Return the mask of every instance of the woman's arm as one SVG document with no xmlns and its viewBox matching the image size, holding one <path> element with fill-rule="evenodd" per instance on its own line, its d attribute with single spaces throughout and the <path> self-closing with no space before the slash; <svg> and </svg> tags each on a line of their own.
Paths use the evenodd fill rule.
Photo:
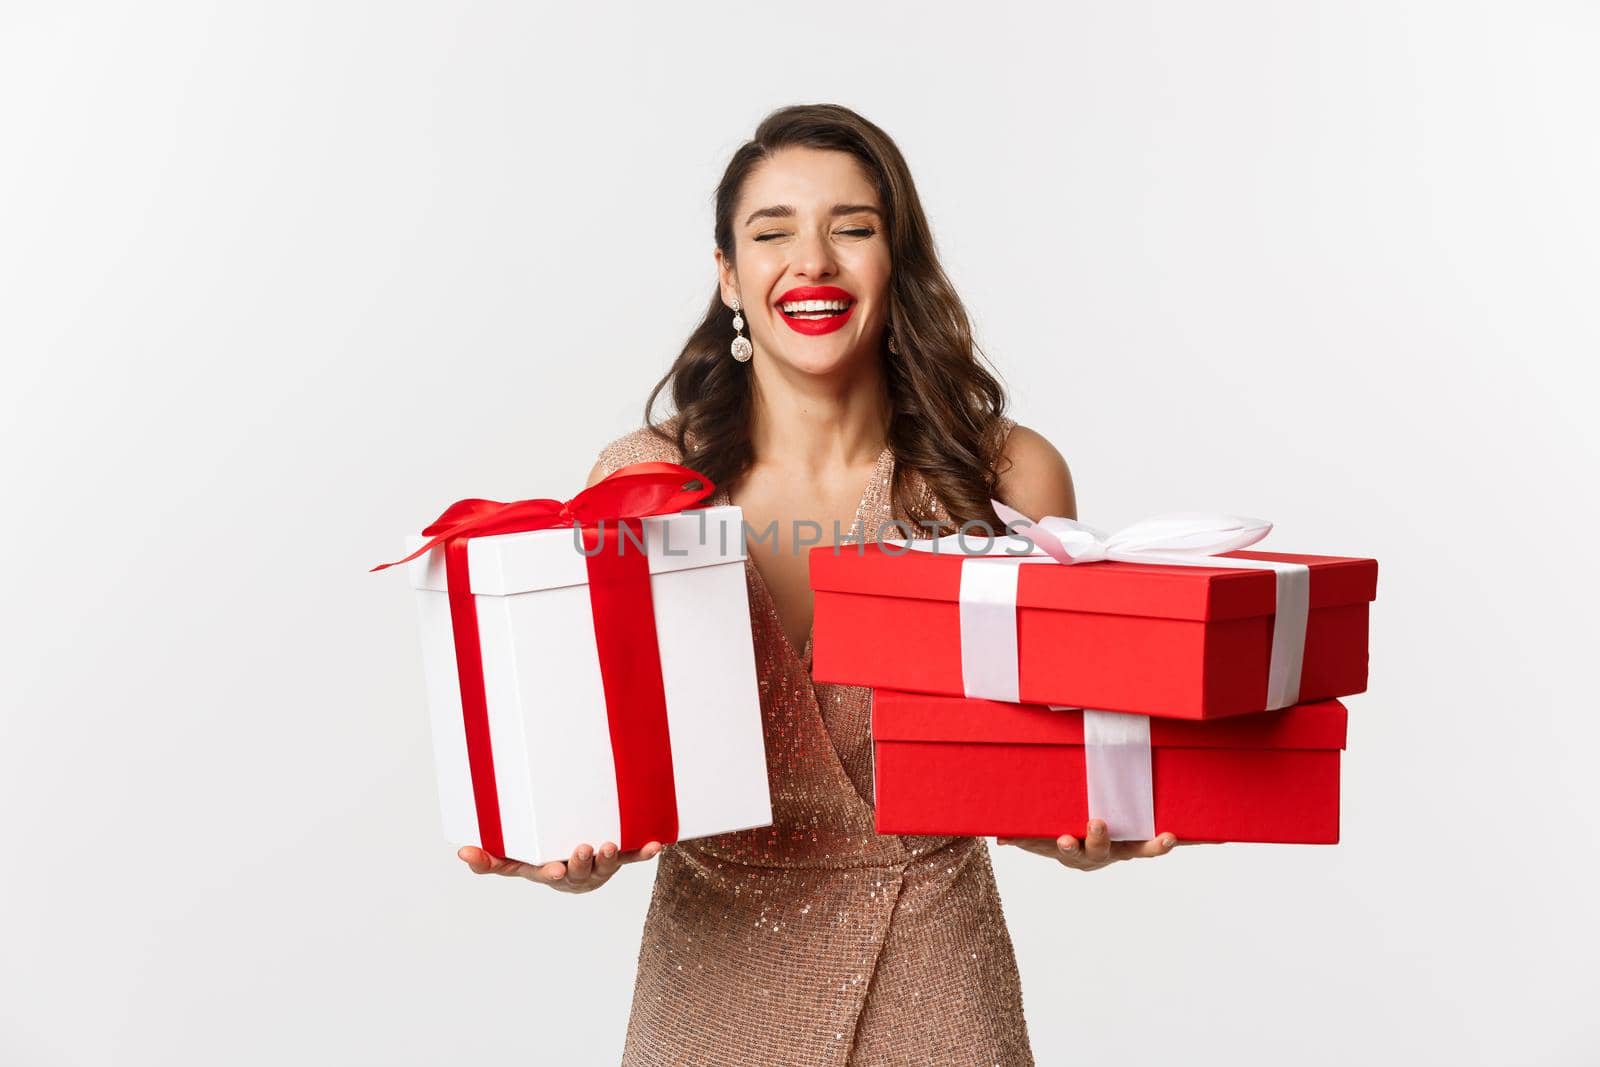
<svg viewBox="0 0 1600 1067">
<path fill-rule="evenodd" d="M 1050 441 L 1032 429 L 1017 424 L 1011 431 L 1004 446 L 999 469 L 998 499 L 1033 519 L 1052 515 L 1077 519 L 1075 495 L 1071 474 L 1066 461 Z"/>
</svg>

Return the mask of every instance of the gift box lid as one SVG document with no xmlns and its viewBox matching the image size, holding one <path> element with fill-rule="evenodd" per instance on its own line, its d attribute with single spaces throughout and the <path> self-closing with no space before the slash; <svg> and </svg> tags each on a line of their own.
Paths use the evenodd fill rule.
<svg viewBox="0 0 1600 1067">
<path fill-rule="evenodd" d="M 878 689 L 873 694 L 871 725 L 873 741 L 936 741 L 940 742 L 1083 745 L 1084 739 L 1081 709 L 1063 710 L 1035 704 L 1016 704 L 973 698 L 929 695 Z M 1346 707 L 1336 699 L 1294 705 L 1281 710 L 1260 712 L 1207 721 L 1154 718 L 1150 719 L 1152 747 L 1177 748 L 1304 749 L 1343 749 L 1346 737 Z"/>
<path fill-rule="evenodd" d="M 1066 565 L 1040 555 L 1018 564 L 1005 557 L 983 557 L 892 548 L 883 544 L 863 542 L 838 548 L 823 545 L 811 550 L 809 565 L 813 590 L 944 601 L 958 601 L 962 560 L 970 560 L 973 566 L 1022 566 L 1017 593 L 1017 607 L 1174 619 L 1216 621 L 1274 614 L 1276 601 L 1276 575 L 1270 570 L 1165 565 L 1103 561 Z M 1374 601 L 1378 569 L 1376 559 L 1237 550 L 1216 556 L 1302 563 L 1311 567 L 1310 609 Z"/>
<path fill-rule="evenodd" d="M 571 526 L 471 538 L 467 543 L 472 594 L 502 595 L 588 584 L 587 560 Z M 740 561 L 746 557 L 741 507 L 724 505 L 643 518 L 641 527 L 651 575 Z M 447 592 L 443 545 L 408 563 L 413 588 Z M 428 540 L 420 535 L 407 535 L 405 552 L 413 552 Z M 601 551 L 615 551 L 616 525 L 607 522 L 605 529 L 608 546 Z"/>
</svg>

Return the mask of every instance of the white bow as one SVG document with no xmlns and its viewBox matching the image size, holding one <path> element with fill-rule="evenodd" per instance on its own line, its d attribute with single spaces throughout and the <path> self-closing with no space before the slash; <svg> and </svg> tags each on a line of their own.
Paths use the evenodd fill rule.
<svg viewBox="0 0 1600 1067">
<path fill-rule="evenodd" d="M 1114 559 L 1129 562 L 1164 562 L 1178 558 L 1193 564 L 1200 558 L 1240 549 L 1262 540 L 1272 530 L 1272 523 L 1261 519 L 1201 512 L 1174 512 L 1146 518 L 1111 534 L 1073 519 L 1049 515 L 1036 521 L 997 500 L 990 501 L 1007 528 L 1024 535 L 1035 547 L 1027 552 L 1022 537 L 1001 534 L 981 551 L 974 551 L 972 536 L 958 533 L 936 539 L 904 542 L 910 547 L 938 553 L 948 550 L 967 555 L 1047 556 L 1064 565 Z"/>
<path fill-rule="evenodd" d="M 1243 548 L 1262 540 L 1273 527 L 1267 520 L 1199 512 L 1176 512 L 1146 518 L 1109 535 L 1089 525 L 1067 518 L 1050 515 L 1035 521 L 995 499 L 990 502 L 1006 525 L 1023 524 L 1026 535 L 1057 562 L 1074 563 L 1114 560 L 1138 562 L 1165 555 L 1207 556 Z"/>
</svg>

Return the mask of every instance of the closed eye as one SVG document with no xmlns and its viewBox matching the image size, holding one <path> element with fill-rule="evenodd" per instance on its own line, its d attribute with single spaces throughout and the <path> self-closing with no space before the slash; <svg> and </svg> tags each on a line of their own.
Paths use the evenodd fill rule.
<svg viewBox="0 0 1600 1067">
<path fill-rule="evenodd" d="M 876 232 L 870 228 L 864 227 L 856 227 L 836 232 L 845 235 L 869 237 Z M 764 241 L 779 237 L 786 236 L 786 234 L 774 232 L 762 234 L 755 237 L 754 241 Z"/>
</svg>

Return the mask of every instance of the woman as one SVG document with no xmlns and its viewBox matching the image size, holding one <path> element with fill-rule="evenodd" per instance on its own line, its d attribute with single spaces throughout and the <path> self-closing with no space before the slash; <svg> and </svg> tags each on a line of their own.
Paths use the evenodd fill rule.
<svg viewBox="0 0 1600 1067">
<path fill-rule="evenodd" d="M 1032 1064 L 1016 965 L 984 840 L 973 837 L 878 836 L 873 829 L 869 688 L 812 683 L 807 553 L 794 544 L 807 519 L 851 541 L 898 517 L 926 537 L 976 518 L 1001 528 L 991 496 L 1031 515 L 1076 516 L 1068 466 L 1047 440 L 1005 417 L 1002 387 L 978 364 L 966 314 L 937 261 L 930 231 L 901 152 L 880 129 L 842 106 L 787 107 L 770 115 L 731 161 L 716 194 L 717 295 L 677 360 L 646 401 L 646 425 L 607 445 L 588 483 L 631 461 L 668 460 L 702 470 L 719 488 L 707 504 L 738 504 L 752 532 L 776 525 L 776 540 L 752 540 L 746 566 L 774 812 L 774 826 L 619 853 L 614 842 L 580 846 L 568 860 L 531 867 L 464 847 L 458 855 L 476 872 L 518 876 L 568 892 L 592 892 L 625 864 L 660 857 L 641 950 L 623 1064 Z M 1174 839 L 1112 844 L 1098 820 L 1083 835 L 1010 842 L 1079 870 L 1169 851 Z M 656 398 L 670 384 L 676 415 L 651 426 Z"/>
</svg>

